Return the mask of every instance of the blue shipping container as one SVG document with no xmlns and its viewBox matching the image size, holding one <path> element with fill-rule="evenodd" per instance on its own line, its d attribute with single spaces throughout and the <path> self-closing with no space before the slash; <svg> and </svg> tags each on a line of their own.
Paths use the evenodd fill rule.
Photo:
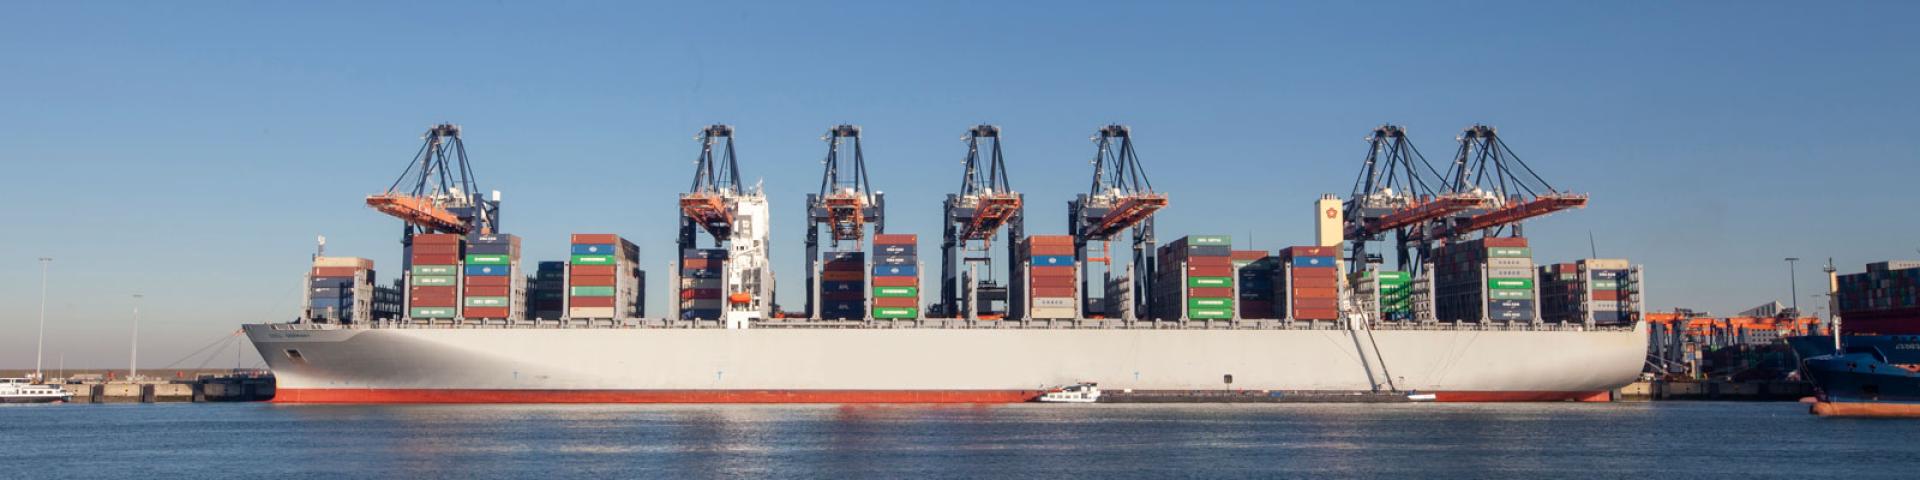
<svg viewBox="0 0 1920 480">
<path fill-rule="evenodd" d="M 353 277 L 313 277 L 310 286 L 317 288 L 324 287 L 345 288 L 349 288 L 353 286 Z"/>
<path fill-rule="evenodd" d="M 465 252 L 471 254 L 489 254 L 508 255 L 513 253 L 512 250 L 513 246 L 509 244 L 469 244 Z"/>
<path fill-rule="evenodd" d="M 466 276 L 505 276 L 509 274 L 511 269 L 510 266 L 502 265 L 468 265 L 464 267 Z"/>
<path fill-rule="evenodd" d="M 571 244 L 571 253 L 575 255 L 601 255 L 616 254 L 615 246 L 611 244 Z"/>
<path fill-rule="evenodd" d="M 1035 256 L 1031 257 L 1031 266 L 1069 266 L 1074 265 L 1073 257 L 1068 255 L 1051 255 L 1049 256 Z"/>
<path fill-rule="evenodd" d="M 309 297 L 314 299 L 325 298 L 352 298 L 352 290 L 347 288 L 325 287 L 317 287 L 311 289 Z"/>
<path fill-rule="evenodd" d="M 1337 265 L 1335 257 L 1309 257 L 1303 256 L 1293 258 L 1292 262 L 1295 267 L 1333 267 Z"/>
<path fill-rule="evenodd" d="M 877 265 L 873 270 L 874 276 L 917 276 L 917 267 L 914 265 Z"/>
</svg>

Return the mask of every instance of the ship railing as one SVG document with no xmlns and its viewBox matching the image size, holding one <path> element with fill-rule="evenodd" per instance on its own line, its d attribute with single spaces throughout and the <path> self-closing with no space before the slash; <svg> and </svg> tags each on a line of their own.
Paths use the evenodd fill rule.
<svg viewBox="0 0 1920 480">
<path fill-rule="evenodd" d="M 1346 328 L 1341 321 L 1278 320 L 1264 319 L 1212 320 L 1041 319 L 1013 320 L 933 319 L 851 320 L 767 319 L 753 322 L 750 328 L 793 329 L 1009 329 L 1186 330 L 1341 330 Z M 718 320 L 693 320 L 654 318 L 631 318 L 627 319 L 505 320 L 449 319 L 390 321 L 354 324 L 284 323 L 270 325 L 275 330 L 411 329 L 725 329 L 725 323 Z M 1460 322 L 1378 321 L 1369 325 L 1372 330 L 1456 331 L 1625 331 L 1634 329 L 1633 325 L 1609 326 L 1589 326 L 1575 322 Z"/>
</svg>

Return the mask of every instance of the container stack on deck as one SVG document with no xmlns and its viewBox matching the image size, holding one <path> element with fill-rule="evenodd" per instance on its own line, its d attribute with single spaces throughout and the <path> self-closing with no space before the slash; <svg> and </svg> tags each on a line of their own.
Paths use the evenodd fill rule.
<svg viewBox="0 0 1920 480">
<path fill-rule="evenodd" d="M 315 257 L 310 271 L 307 298 L 309 319 L 325 319 L 340 323 L 364 322 L 377 318 L 374 311 L 386 309 L 376 308 L 375 303 L 379 300 L 374 293 L 375 274 L 372 261 L 368 259 L 345 257 Z"/>
<path fill-rule="evenodd" d="M 559 319 L 565 317 L 566 275 L 566 261 L 544 261 L 538 263 L 535 276 L 528 290 L 528 311 L 531 318 L 550 320 Z"/>
<path fill-rule="evenodd" d="M 1339 318 L 1339 278 L 1338 247 L 1296 246 L 1282 249 L 1279 256 L 1279 264 L 1284 270 L 1277 278 L 1276 290 L 1281 296 L 1278 307 L 1282 311 L 1287 313 L 1289 318 L 1297 320 L 1334 320 Z"/>
<path fill-rule="evenodd" d="M 1577 262 L 1545 265 L 1538 268 L 1539 299 L 1541 319 L 1546 322 L 1585 323 L 1590 317 L 1594 324 L 1604 326 L 1629 325 L 1637 321 L 1640 310 L 1637 295 L 1638 280 L 1628 261 L 1623 259 L 1584 259 Z"/>
<path fill-rule="evenodd" d="M 571 254 L 567 277 L 567 312 L 570 319 L 624 319 L 640 316 L 639 298 L 642 293 L 638 267 L 639 251 L 636 245 L 613 234 L 574 234 L 571 238 Z"/>
<path fill-rule="evenodd" d="M 1212 320 L 1233 319 L 1235 306 L 1234 283 L 1236 276 L 1233 265 L 1230 236 L 1222 235 L 1195 235 L 1181 238 L 1160 247 L 1157 253 L 1158 266 L 1154 281 L 1154 318 L 1165 320 L 1181 319 Z"/>
<path fill-rule="evenodd" d="M 872 294 L 873 300 L 872 317 L 878 319 L 907 319 L 918 318 L 921 302 L 918 269 L 920 264 L 917 255 L 917 234 L 881 234 L 874 237 L 873 245 Z"/>
<path fill-rule="evenodd" d="M 1838 275 L 1837 309 L 1842 319 L 1842 334 L 1912 335 L 1920 332 L 1920 261 L 1884 261 L 1867 264 L 1865 273 Z"/>
<path fill-rule="evenodd" d="M 1078 317 L 1078 273 L 1074 258 L 1073 237 L 1064 235 L 1036 235 L 1027 237 L 1017 251 L 1021 258 L 1014 259 L 1016 263 L 1027 265 L 1026 279 L 1016 278 L 1012 288 L 1024 289 L 1030 309 L 1027 313 L 1027 318 L 1044 319 L 1065 319 Z"/>
<path fill-rule="evenodd" d="M 519 237 L 505 234 L 471 236 L 468 242 L 462 274 L 462 317 L 470 319 L 524 319 L 526 315 L 526 280 L 519 266 L 521 250 Z"/>
<path fill-rule="evenodd" d="M 720 320 L 723 315 L 725 296 L 725 266 L 730 253 L 725 249 L 688 249 L 682 251 L 680 270 L 679 301 L 680 320 Z"/>
<path fill-rule="evenodd" d="M 409 279 L 408 316 L 417 319 L 453 319 L 460 313 L 460 284 L 461 258 L 465 253 L 466 242 L 463 236 L 456 234 L 419 234 L 412 237 Z"/>
<path fill-rule="evenodd" d="M 1489 237 L 1456 243 L 1435 249 L 1433 263 L 1435 310 L 1437 320 L 1476 322 L 1484 319 L 1496 321 L 1531 321 L 1535 319 L 1535 273 L 1526 239 L 1517 237 Z"/>
<path fill-rule="evenodd" d="M 1412 285 L 1411 276 L 1408 272 L 1396 271 L 1369 271 L 1353 273 L 1349 277 L 1349 281 L 1354 287 L 1355 294 L 1369 299 L 1377 308 L 1378 320 L 1387 321 L 1410 321 L 1414 319 L 1414 310 L 1412 300 Z M 1376 273 L 1378 278 L 1375 282 Z"/>
<path fill-rule="evenodd" d="M 1277 319 L 1276 304 L 1275 276 L 1279 274 L 1279 263 L 1277 258 L 1262 250 L 1235 250 L 1232 254 L 1239 294 L 1237 299 L 1240 318 L 1247 319 Z"/>
<path fill-rule="evenodd" d="M 823 319 L 848 320 L 860 320 L 865 318 L 868 310 L 866 299 L 868 284 L 866 277 L 867 264 L 864 252 L 853 251 L 845 252 L 827 252 L 822 267 L 819 317 Z"/>
</svg>

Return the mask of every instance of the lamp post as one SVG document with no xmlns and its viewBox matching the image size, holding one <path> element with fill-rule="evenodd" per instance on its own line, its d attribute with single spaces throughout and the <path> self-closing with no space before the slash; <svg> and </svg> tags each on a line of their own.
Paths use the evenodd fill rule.
<svg viewBox="0 0 1920 480">
<path fill-rule="evenodd" d="M 36 343 L 36 354 L 35 381 L 44 383 L 43 363 L 45 316 L 46 307 L 48 268 L 52 258 L 48 257 L 39 257 L 38 259 L 42 267 L 42 289 L 40 301 L 38 333 Z"/>
<path fill-rule="evenodd" d="M 133 327 L 132 344 L 130 354 L 130 364 L 128 380 L 133 381 L 137 376 L 137 359 L 138 337 L 139 315 L 139 302 L 143 295 L 139 294 L 133 294 Z"/>
<path fill-rule="evenodd" d="M 1789 265 L 1790 289 L 1792 307 L 1798 316 L 1798 309 L 1797 278 L 1795 278 L 1796 268 L 1796 262 L 1801 259 L 1797 257 L 1788 257 L 1784 259 Z"/>
</svg>

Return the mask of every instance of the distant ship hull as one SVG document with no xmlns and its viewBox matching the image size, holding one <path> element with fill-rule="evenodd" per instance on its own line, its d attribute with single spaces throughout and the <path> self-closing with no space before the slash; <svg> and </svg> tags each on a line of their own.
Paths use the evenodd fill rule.
<svg viewBox="0 0 1920 480">
<path fill-rule="evenodd" d="M 1400 390 L 1434 394 L 1439 402 L 1600 400 L 1639 376 L 1646 351 L 1646 329 L 1581 331 L 1210 329 L 856 328 L 668 329 L 332 328 L 280 325 L 247 325 L 246 331 L 277 377 L 277 402 L 302 403 L 996 403 L 1029 401 L 1050 388 L 1091 381 L 1110 391 L 1201 391 L 1205 390 L 1340 391 Z"/>
<path fill-rule="evenodd" d="M 1920 373 L 1906 366 L 1891 363 L 1873 347 L 1860 347 L 1848 345 L 1846 354 L 1815 356 L 1804 361 L 1804 371 L 1815 386 L 1818 400 L 1812 411 L 1818 415 L 1846 416 L 1920 417 Z"/>
</svg>

